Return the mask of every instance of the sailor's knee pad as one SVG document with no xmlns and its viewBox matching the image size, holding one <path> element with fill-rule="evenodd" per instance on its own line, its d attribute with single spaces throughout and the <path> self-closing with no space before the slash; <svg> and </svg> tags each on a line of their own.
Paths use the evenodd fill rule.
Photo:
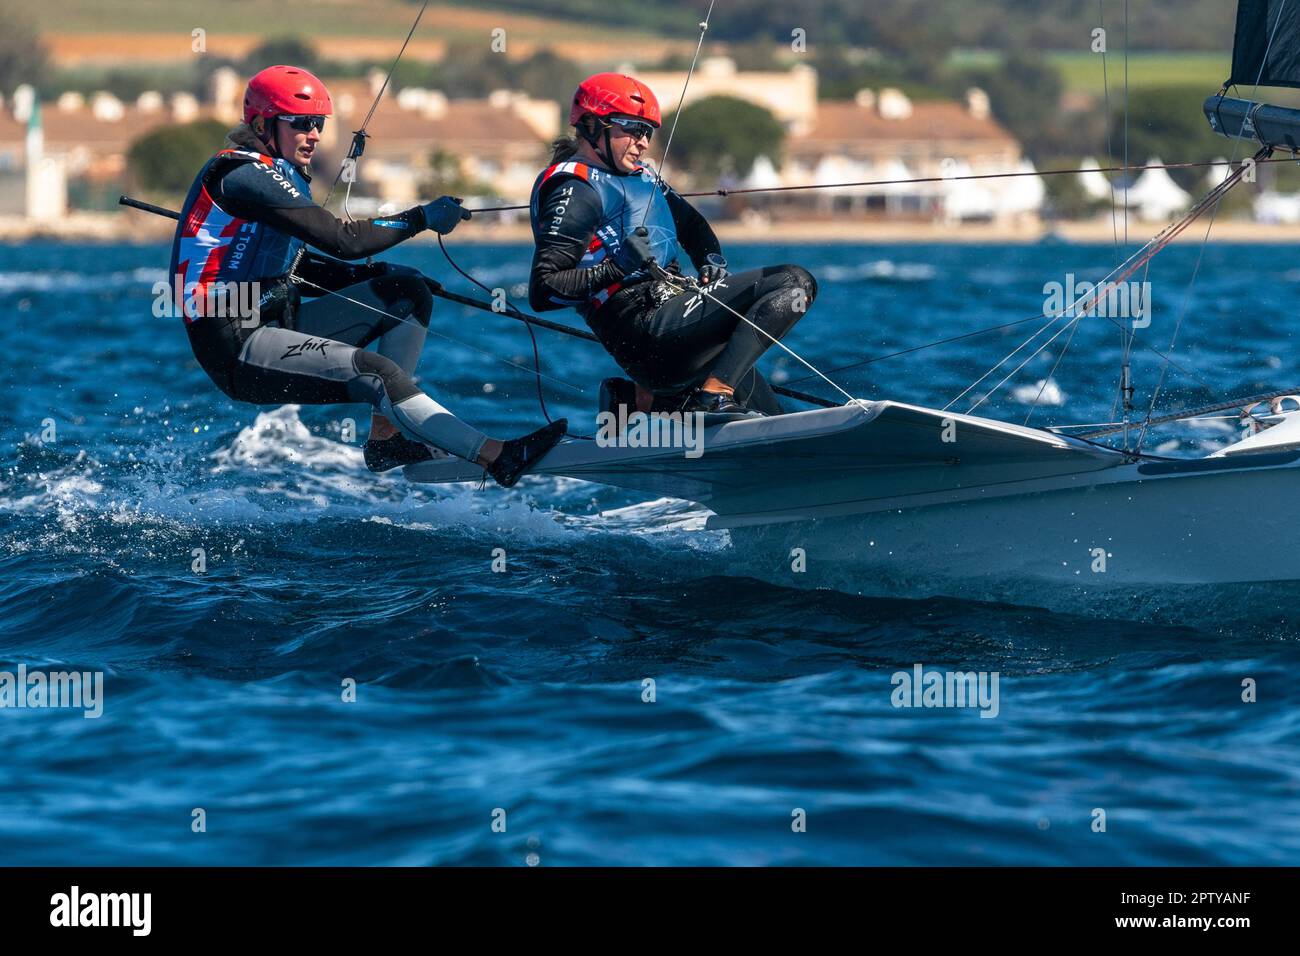
<svg viewBox="0 0 1300 956">
<path fill-rule="evenodd" d="M 797 265 L 784 265 L 782 267 L 796 284 L 804 289 L 809 304 L 816 298 L 818 287 L 815 277 L 806 269 Z"/>
<path fill-rule="evenodd" d="M 349 383 L 349 392 L 358 401 L 364 401 L 378 408 L 385 394 L 393 405 L 420 392 L 412 378 L 399 365 L 388 358 L 377 353 L 359 349 L 354 352 L 353 363 L 358 376 Z"/>
<path fill-rule="evenodd" d="M 396 274 L 389 274 L 374 280 L 374 287 L 379 296 L 383 299 L 390 310 L 404 318 L 412 318 L 427 327 L 433 309 L 433 297 L 422 275 L 413 269 Z"/>
</svg>

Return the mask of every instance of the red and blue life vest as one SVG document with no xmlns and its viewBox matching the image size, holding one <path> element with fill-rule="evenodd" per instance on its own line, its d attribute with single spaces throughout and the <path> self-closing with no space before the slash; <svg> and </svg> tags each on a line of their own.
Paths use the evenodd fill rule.
<svg viewBox="0 0 1300 956">
<path fill-rule="evenodd" d="M 288 161 L 246 150 L 222 149 L 200 171 L 183 205 L 172 248 L 170 274 L 174 284 L 173 293 L 181 300 L 187 324 L 203 316 L 207 290 L 215 282 L 269 282 L 287 274 L 304 243 L 300 240 L 259 223 L 234 216 L 222 209 L 208 191 L 207 182 L 216 165 L 260 162 L 271 167 L 284 181 L 281 185 L 295 198 L 300 194 L 310 200 L 311 190 L 307 179 Z"/>
<path fill-rule="evenodd" d="M 651 249 L 659 265 L 666 268 L 678 261 L 680 253 L 675 223 L 665 195 L 666 188 L 648 168 L 640 167 L 629 175 L 619 175 L 602 168 L 573 160 L 549 166 L 537 178 L 532 189 L 530 212 L 534 235 L 541 233 L 539 194 L 542 186 L 554 177 L 574 177 L 589 183 L 597 192 L 603 209 L 600 222 L 579 264 L 579 268 L 591 268 L 607 258 L 617 256 L 625 237 L 643 224 L 648 230 Z M 590 300 L 555 300 L 559 305 L 599 307 L 621 287 L 646 279 L 647 273 L 637 272 L 627 276 L 621 281 L 598 291 Z"/>
</svg>

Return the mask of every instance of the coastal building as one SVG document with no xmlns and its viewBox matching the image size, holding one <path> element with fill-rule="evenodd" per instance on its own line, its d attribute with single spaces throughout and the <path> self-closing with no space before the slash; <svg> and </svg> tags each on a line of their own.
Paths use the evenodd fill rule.
<svg viewBox="0 0 1300 956">
<path fill-rule="evenodd" d="M 771 71 L 740 71 L 728 57 L 711 57 L 703 60 L 687 91 L 687 104 L 718 95 L 741 97 L 771 112 L 787 133 L 779 156 L 761 157 L 738 184 L 754 188 L 822 183 L 833 188 L 739 197 L 710 212 L 770 219 L 857 219 L 878 217 L 926 222 L 1013 221 L 1035 218 L 1044 197 L 1038 177 L 981 180 L 968 177 L 1031 170 L 1016 139 L 991 116 L 987 95 L 973 88 L 962 101 L 914 101 L 898 89 L 862 90 L 850 101 L 819 101 L 816 70 L 806 65 Z M 562 104 L 503 89 L 480 99 L 453 100 L 437 89 L 389 89 L 369 123 L 365 155 L 348 198 L 351 213 L 366 215 L 445 191 L 496 198 L 511 204 L 525 200 L 555 138 L 564 130 Z M 128 103 L 108 93 L 65 93 L 42 111 L 45 152 L 60 159 L 73 206 L 109 209 L 127 178 L 127 155 L 133 141 L 161 125 L 211 118 L 233 125 L 241 116 L 244 78 L 229 68 L 214 71 L 202 100 L 186 92 L 146 92 Z M 334 99 L 335 117 L 325 128 L 317 166 L 330 181 L 349 145 L 350 132 L 360 127 L 385 77 L 376 70 L 367 78 L 325 78 Z M 33 107 L 29 97 L 15 96 L 0 113 L 0 176 L 25 170 L 26 115 Z M 660 92 L 683 89 L 685 73 L 638 73 Z"/>
<path fill-rule="evenodd" d="M 26 138 L 25 203 L 25 215 L 28 220 L 36 222 L 52 222 L 62 219 L 67 210 L 66 175 L 62 157 L 45 155 L 41 105 L 35 101 L 28 117 Z"/>
<path fill-rule="evenodd" d="M 816 70 L 802 63 L 781 71 L 739 71 L 731 57 L 715 56 L 702 59 L 687 85 L 685 72 L 660 72 L 640 70 L 630 64 L 620 66 L 619 71 L 635 75 L 652 90 L 660 91 L 661 104 L 666 112 L 676 108 L 678 91 L 685 89 L 684 106 L 714 96 L 728 96 L 745 100 L 765 109 L 784 125 L 789 135 L 805 135 L 814 125 L 818 111 L 818 83 Z M 674 91 L 671 104 L 664 91 Z"/>
<path fill-rule="evenodd" d="M 439 91 L 407 88 L 395 94 L 390 91 L 371 120 L 367 147 L 354 191 L 353 210 L 425 199 L 439 177 L 473 191 L 509 198 L 527 194 L 536 172 L 549 155 L 549 144 L 561 131 L 559 103 L 534 99 L 520 92 L 501 90 L 482 100 L 449 100 Z M 35 112 L 41 119 L 39 156 L 60 163 L 64 180 L 75 184 L 80 195 L 98 195 L 104 209 L 117 199 L 112 187 L 126 183 L 128 151 L 135 140 L 160 126 L 211 118 L 233 126 L 242 116 L 243 79 L 231 69 L 216 70 L 205 102 L 184 91 L 167 96 L 153 90 L 128 103 L 103 91 L 89 96 L 67 91 L 41 110 L 30 87 L 21 90 L 0 109 L 0 183 L 13 176 L 19 183 L 39 181 L 53 189 L 52 169 L 30 173 L 28 118 Z M 384 76 L 378 74 L 367 79 L 330 81 L 336 110 L 322 137 L 320 169 L 337 170 L 350 142 L 349 132 L 360 127 Z M 0 208 L 0 214 L 24 215 L 26 207 Z"/>
<path fill-rule="evenodd" d="M 977 220 L 1004 222 L 1036 217 L 1045 193 L 1038 177 L 973 182 L 960 177 L 1012 171 L 1032 171 L 1017 140 L 992 116 L 988 96 L 979 89 L 968 90 L 964 101 L 914 101 L 898 89 L 862 90 L 850 101 L 819 100 L 816 70 L 802 63 L 783 71 L 739 71 L 729 57 L 704 58 L 687 86 L 685 72 L 636 72 L 653 90 L 686 90 L 686 105 L 714 96 L 736 97 L 768 110 L 787 130 L 783 157 L 763 157 L 737 186 L 748 188 L 817 184 L 828 188 L 791 194 L 748 197 L 733 205 L 776 218 L 846 218 L 879 217 L 950 222 Z"/>
<path fill-rule="evenodd" d="M 549 145 L 561 132 L 560 106 L 556 101 L 535 99 L 517 91 L 499 90 L 482 99 L 449 100 L 441 91 L 408 87 L 376 111 L 368 129 L 370 136 L 359 172 L 359 192 L 393 203 L 408 203 L 454 187 L 464 192 L 515 200 L 528 195 L 535 177 L 549 156 Z M 372 100 L 357 97 L 353 111 L 344 114 L 345 104 L 340 103 L 340 123 L 349 130 L 359 125 Z"/>
<path fill-rule="evenodd" d="M 791 182 L 863 184 L 811 191 L 795 200 L 803 210 L 814 215 L 847 216 L 871 215 L 952 223 L 964 221 L 1005 221 L 1036 216 L 1044 195 L 1040 178 L 1031 176 L 1003 179 L 972 180 L 966 177 L 1034 170 L 1023 156 L 1019 142 L 991 116 L 987 96 L 979 89 L 968 90 L 965 103 L 946 101 L 913 101 L 899 90 L 886 88 L 879 91 L 861 90 L 853 101 L 824 101 L 818 104 L 810 129 L 788 138 L 782 178 Z"/>
</svg>

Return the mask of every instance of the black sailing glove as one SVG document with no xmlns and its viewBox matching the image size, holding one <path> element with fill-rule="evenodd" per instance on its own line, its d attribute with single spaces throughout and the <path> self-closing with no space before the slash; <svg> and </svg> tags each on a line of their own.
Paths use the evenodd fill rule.
<svg viewBox="0 0 1300 956">
<path fill-rule="evenodd" d="M 629 235 L 625 237 L 617 254 L 613 260 L 625 276 L 638 272 L 648 267 L 654 260 L 654 255 L 650 244 L 648 230 L 644 227 L 638 227 Z"/>
<path fill-rule="evenodd" d="M 444 196 L 421 207 L 425 217 L 427 228 L 442 235 L 450 233 L 460 221 L 471 219 L 471 212 L 461 207 L 461 199 Z"/>
<path fill-rule="evenodd" d="M 710 285 L 723 279 L 729 274 L 727 261 L 721 254 L 711 253 L 706 258 L 705 264 L 699 269 L 699 284 L 704 285 Z"/>
</svg>

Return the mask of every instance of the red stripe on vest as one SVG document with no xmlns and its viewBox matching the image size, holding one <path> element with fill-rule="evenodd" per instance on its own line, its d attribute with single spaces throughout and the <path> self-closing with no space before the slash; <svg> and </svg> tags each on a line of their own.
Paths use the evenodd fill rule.
<svg viewBox="0 0 1300 956">
<path fill-rule="evenodd" d="M 573 170 L 566 171 L 575 176 L 584 180 L 589 180 L 589 167 L 585 164 L 575 162 Z M 550 166 L 543 175 L 542 182 L 547 181 L 562 166 L 568 163 L 560 163 Z"/>
</svg>

